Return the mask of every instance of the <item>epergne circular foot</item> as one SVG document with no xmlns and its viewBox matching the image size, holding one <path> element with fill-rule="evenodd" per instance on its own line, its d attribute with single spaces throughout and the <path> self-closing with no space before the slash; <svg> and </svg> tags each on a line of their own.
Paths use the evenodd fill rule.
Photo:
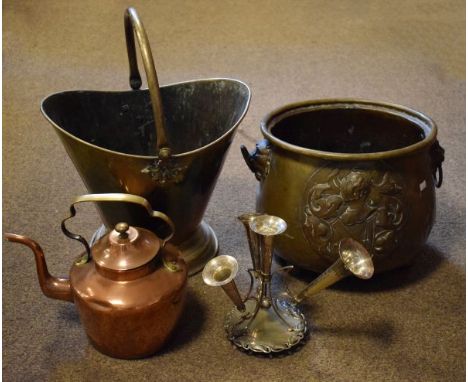
<svg viewBox="0 0 468 382">
<path fill-rule="evenodd" d="M 298 293 L 292 293 L 288 288 L 280 294 L 273 294 L 271 288 L 272 275 L 291 270 L 291 266 L 281 268 L 272 273 L 271 269 L 272 261 L 273 238 L 287 230 L 287 224 L 283 219 L 270 215 L 253 213 L 240 215 L 239 219 L 246 229 L 252 260 L 253 268 L 248 270 L 251 280 L 250 288 L 245 298 L 241 297 L 234 280 L 238 271 L 238 263 L 233 256 L 223 255 L 209 261 L 204 268 L 202 276 L 205 283 L 211 286 L 221 286 L 235 306 L 226 316 L 224 326 L 230 341 L 239 348 L 251 354 L 265 354 L 270 356 L 280 353 L 287 355 L 292 353 L 292 349 L 304 342 L 307 332 L 307 322 L 298 305 L 304 298 L 312 296 L 321 290 L 352 274 L 365 280 L 373 276 L 374 270 L 372 259 L 364 246 L 351 238 L 340 240 L 339 247 L 340 258 L 318 277 Z M 254 283 L 257 289 L 253 293 Z"/>
<path fill-rule="evenodd" d="M 228 337 L 237 347 L 256 353 L 276 353 L 291 349 L 300 343 L 307 331 L 307 324 L 304 316 L 297 307 L 284 300 L 280 300 L 266 308 L 260 307 L 256 299 L 250 299 L 245 304 L 246 308 L 244 312 L 234 309 L 226 316 L 225 327 Z"/>
</svg>

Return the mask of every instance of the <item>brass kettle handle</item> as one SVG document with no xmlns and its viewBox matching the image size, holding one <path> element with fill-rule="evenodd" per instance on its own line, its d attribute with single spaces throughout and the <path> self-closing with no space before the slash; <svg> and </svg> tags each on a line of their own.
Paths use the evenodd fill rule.
<svg viewBox="0 0 468 382">
<path fill-rule="evenodd" d="M 138 68 L 134 35 L 135 34 L 139 45 L 143 63 L 147 79 L 152 107 L 157 138 L 156 148 L 158 157 L 163 148 L 163 157 L 168 157 L 170 154 L 166 132 L 165 121 L 159 85 L 152 54 L 149 42 L 143 24 L 134 8 L 130 7 L 125 11 L 124 18 L 124 22 L 128 57 L 129 61 L 130 75 L 129 79 L 131 88 L 137 91 L 141 86 L 142 82 Z"/>
<path fill-rule="evenodd" d="M 171 239 L 174 234 L 175 228 L 174 224 L 170 218 L 165 214 L 159 211 L 154 211 L 148 201 L 143 197 L 135 195 L 122 193 L 104 193 L 102 194 L 90 194 L 79 196 L 74 199 L 70 207 L 70 216 L 64 219 L 61 224 L 62 232 L 69 238 L 79 241 L 84 245 L 87 254 L 82 260 L 83 262 L 87 262 L 91 256 L 90 246 L 86 240 L 80 235 L 72 233 L 66 228 L 65 223 L 68 220 L 72 218 L 76 215 L 75 204 L 85 202 L 124 202 L 137 204 L 145 208 L 150 216 L 154 218 L 158 218 L 162 220 L 170 227 L 171 231 L 169 235 L 166 238 L 162 239 L 163 246 Z"/>
</svg>

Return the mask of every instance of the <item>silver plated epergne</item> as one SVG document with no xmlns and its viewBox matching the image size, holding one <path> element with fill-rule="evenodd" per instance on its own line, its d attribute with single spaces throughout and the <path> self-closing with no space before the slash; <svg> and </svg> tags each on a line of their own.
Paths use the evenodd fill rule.
<svg viewBox="0 0 468 382">
<path fill-rule="evenodd" d="M 271 276 L 285 270 L 292 270 L 292 266 L 282 267 L 271 273 L 273 238 L 287 230 L 287 224 L 283 219 L 270 215 L 253 213 L 238 216 L 246 229 L 253 266 L 253 268 L 248 270 L 251 280 L 250 288 L 245 298 L 241 297 L 234 281 L 238 271 L 238 263 L 234 257 L 225 255 L 214 258 L 206 264 L 202 276 L 205 283 L 211 286 L 221 286 L 236 307 L 227 314 L 224 324 L 229 340 L 242 349 L 256 353 L 275 353 L 288 350 L 299 344 L 307 332 L 307 322 L 299 306 L 303 299 L 311 296 L 351 274 L 363 279 L 371 278 L 374 270 L 371 257 L 364 247 L 352 239 L 344 239 L 340 244 L 340 258 L 323 273 L 296 295 L 287 288 L 284 292 L 274 295 L 271 291 Z M 252 294 L 255 281 L 257 285 L 256 292 Z"/>
</svg>

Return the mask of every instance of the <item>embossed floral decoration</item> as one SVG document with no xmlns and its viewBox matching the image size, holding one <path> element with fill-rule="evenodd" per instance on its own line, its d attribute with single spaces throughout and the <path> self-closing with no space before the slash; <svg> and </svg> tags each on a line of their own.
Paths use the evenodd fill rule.
<svg viewBox="0 0 468 382">
<path fill-rule="evenodd" d="M 405 220 L 402 196 L 403 185 L 401 181 L 389 171 L 385 172 L 360 169 L 335 169 L 329 173 L 324 183 L 320 169 L 314 173 L 309 180 L 306 192 L 306 205 L 304 211 L 304 219 L 303 229 L 309 244 L 320 254 L 334 260 L 338 255 L 338 244 L 342 238 L 351 237 L 362 242 L 374 256 L 393 249 L 398 245 L 400 232 Z"/>
</svg>

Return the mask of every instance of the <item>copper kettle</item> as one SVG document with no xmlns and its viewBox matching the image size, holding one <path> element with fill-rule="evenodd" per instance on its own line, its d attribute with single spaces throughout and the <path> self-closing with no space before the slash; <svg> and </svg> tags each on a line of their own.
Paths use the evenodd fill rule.
<svg viewBox="0 0 468 382">
<path fill-rule="evenodd" d="M 170 218 L 163 213 L 152 210 L 148 201 L 140 196 L 116 193 L 117 194 L 92 194 L 80 196 L 74 200 L 70 208 L 71 215 L 62 221 L 62 230 L 68 237 L 82 242 L 86 250 L 72 265 L 69 278 L 59 278 L 51 276 L 48 271 L 43 252 L 39 244 L 27 237 L 9 233 L 5 234 L 7 240 L 20 243 L 30 247 L 34 253 L 39 281 L 43 293 L 48 297 L 76 303 L 81 321 L 91 342 L 99 351 L 112 357 L 129 359 L 146 357 L 158 351 L 172 332 L 181 314 L 185 297 L 187 278 L 187 268 L 176 247 L 166 243 L 174 234 L 174 226 Z M 126 223 L 118 223 L 112 231 L 100 239 L 91 247 L 82 236 L 72 233 L 65 227 L 65 221 L 76 215 L 74 204 L 91 201 L 96 202 L 125 202 L 137 204 L 145 208 L 152 217 L 162 219 L 169 227 L 171 233 L 162 240 L 149 230 L 130 226 Z"/>
</svg>

